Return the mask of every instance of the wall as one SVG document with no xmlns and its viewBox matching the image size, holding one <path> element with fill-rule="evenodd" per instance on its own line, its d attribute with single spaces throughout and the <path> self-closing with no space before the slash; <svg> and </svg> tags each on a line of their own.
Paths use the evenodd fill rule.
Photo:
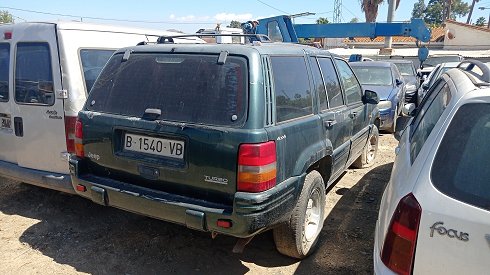
<svg viewBox="0 0 490 275">
<path fill-rule="evenodd" d="M 451 21 L 446 21 L 446 33 L 444 41 L 444 49 L 449 50 L 486 50 L 490 49 L 490 30 L 486 28 L 478 27 L 457 22 Z M 454 37 L 450 39 L 451 33 Z"/>
</svg>

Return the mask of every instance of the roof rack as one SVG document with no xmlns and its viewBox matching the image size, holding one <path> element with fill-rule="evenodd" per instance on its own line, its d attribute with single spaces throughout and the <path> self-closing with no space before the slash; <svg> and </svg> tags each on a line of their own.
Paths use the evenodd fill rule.
<svg viewBox="0 0 490 275">
<path fill-rule="evenodd" d="M 470 73 L 482 81 L 489 83 L 490 81 L 490 70 L 489 66 L 482 62 L 478 60 L 471 59 L 465 60 L 464 60 L 456 67 L 466 72 Z M 480 70 L 482 74 L 481 75 L 477 73 L 473 70 L 475 67 L 479 69 Z M 468 64 L 465 66 L 463 65 Z"/>
<path fill-rule="evenodd" d="M 157 44 L 171 44 L 175 43 L 173 38 L 199 37 L 197 38 L 208 37 L 217 37 L 221 36 L 230 37 L 243 37 L 248 38 L 249 42 L 252 43 L 255 41 L 262 42 L 271 42 L 271 41 L 268 36 L 260 34 L 203 34 L 198 33 L 194 34 L 177 35 L 167 36 L 160 36 L 157 41 Z"/>
</svg>

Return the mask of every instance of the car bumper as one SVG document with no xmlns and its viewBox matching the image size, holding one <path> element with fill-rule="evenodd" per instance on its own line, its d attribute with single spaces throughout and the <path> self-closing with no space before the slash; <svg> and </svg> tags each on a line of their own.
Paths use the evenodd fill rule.
<svg viewBox="0 0 490 275">
<path fill-rule="evenodd" d="M 384 110 L 380 110 L 380 119 L 381 121 L 380 126 L 380 130 L 387 130 L 392 128 L 394 120 L 395 112 L 395 110 L 389 109 L 382 109 Z"/>
<path fill-rule="evenodd" d="M 0 161 L 0 175 L 4 177 L 29 184 L 64 192 L 74 194 L 75 192 L 72 186 L 70 175 L 66 174 L 53 173 L 48 171 L 44 171 L 22 167 L 16 164 L 4 161 Z"/>
<path fill-rule="evenodd" d="M 102 205 L 110 206 L 143 215 L 183 225 L 195 230 L 214 232 L 241 238 L 250 237 L 288 219 L 289 215 L 296 203 L 300 185 L 304 179 L 305 175 L 290 178 L 271 189 L 260 193 L 251 193 L 237 192 L 234 197 L 233 205 L 223 205 L 137 186 L 123 182 L 82 173 L 83 161 L 73 157 L 70 161 L 70 168 L 73 186 L 77 194 Z M 233 225 L 229 228 L 217 227 L 218 220 L 227 220 Z M 87 191 L 77 191 L 77 185 L 83 185 Z"/>
</svg>

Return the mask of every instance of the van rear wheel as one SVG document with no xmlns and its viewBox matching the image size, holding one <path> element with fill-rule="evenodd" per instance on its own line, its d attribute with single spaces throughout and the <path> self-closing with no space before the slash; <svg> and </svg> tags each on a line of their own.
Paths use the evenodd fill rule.
<svg viewBox="0 0 490 275">
<path fill-rule="evenodd" d="M 317 245 L 319 236 L 323 226 L 325 215 L 326 194 L 324 182 L 319 172 L 314 170 L 306 176 L 300 196 L 296 205 L 292 212 L 289 221 L 273 229 L 274 241 L 277 249 L 281 254 L 298 259 L 303 259 L 312 253 L 315 249 Z"/>
</svg>

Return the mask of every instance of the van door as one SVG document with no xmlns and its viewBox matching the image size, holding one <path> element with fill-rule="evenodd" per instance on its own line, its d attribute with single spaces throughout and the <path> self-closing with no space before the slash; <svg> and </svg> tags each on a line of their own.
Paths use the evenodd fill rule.
<svg viewBox="0 0 490 275">
<path fill-rule="evenodd" d="M 11 94 L 11 77 L 9 67 L 11 67 L 11 62 L 12 58 L 10 56 L 11 52 L 9 43 L 0 43 L 0 160 L 14 163 L 16 162 L 16 158 L 14 146 L 14 141 L 12 113 L 11 101 L 13 101 Z"/>
<path fill-rule="evenodd" d="M 63 105 L 63 99 L 56 96 L 62 89 L 57 40 L 54 24 L 37 24 L 28 26 L 21 31 L 13 35 L 14 39 L 12 45 L 15 45 L 14 84 L 12 104 L 13 115 L 12 122 L 15 138 L 15 144 L 18 165 L 22 167 L 59 173 L 68 173 L 67 163 L 62 159 L 61 152 L 66 151 Z"/>
<path fill-rule="evenodd" d="M 369 133 L 368 120 L 369 122 L 368 113 L 366 107 L 362 102 L 362 88 L 350 66 L 343 60 L 339 59 L 335 59 L 335 63 L 337 67 L 345 95 L 345 98 L 349 111 L 348 115 L 352 122 L 351 145 L 351 151 L 348 162 L 349 164 L 356 160 L 361 153 L 365 145 L 366 145 Z"/>
<path fill-rule="evenodd" d="M 345 106 L 340 83 L 331 58 L 327 57 L 318 57 L 317 61 L 312 56 L 311 60 L 314 79 L 319 66 L 321 70 L 319 80 L 315 80 L 315 86 L 318 86 L 317 82 L 320 82 L 320 90 L 318 93 L 320 97 L 319 114 L 323 122 L 323 128 L 325 132 L 325 138 L 331 142 L 333 147 L 331 179 L 336 178 L 343 170 L 346 164 L 349 155 L 350 143 L 351 120 L 348 115 L 348 108 Z"/>
</svg>

